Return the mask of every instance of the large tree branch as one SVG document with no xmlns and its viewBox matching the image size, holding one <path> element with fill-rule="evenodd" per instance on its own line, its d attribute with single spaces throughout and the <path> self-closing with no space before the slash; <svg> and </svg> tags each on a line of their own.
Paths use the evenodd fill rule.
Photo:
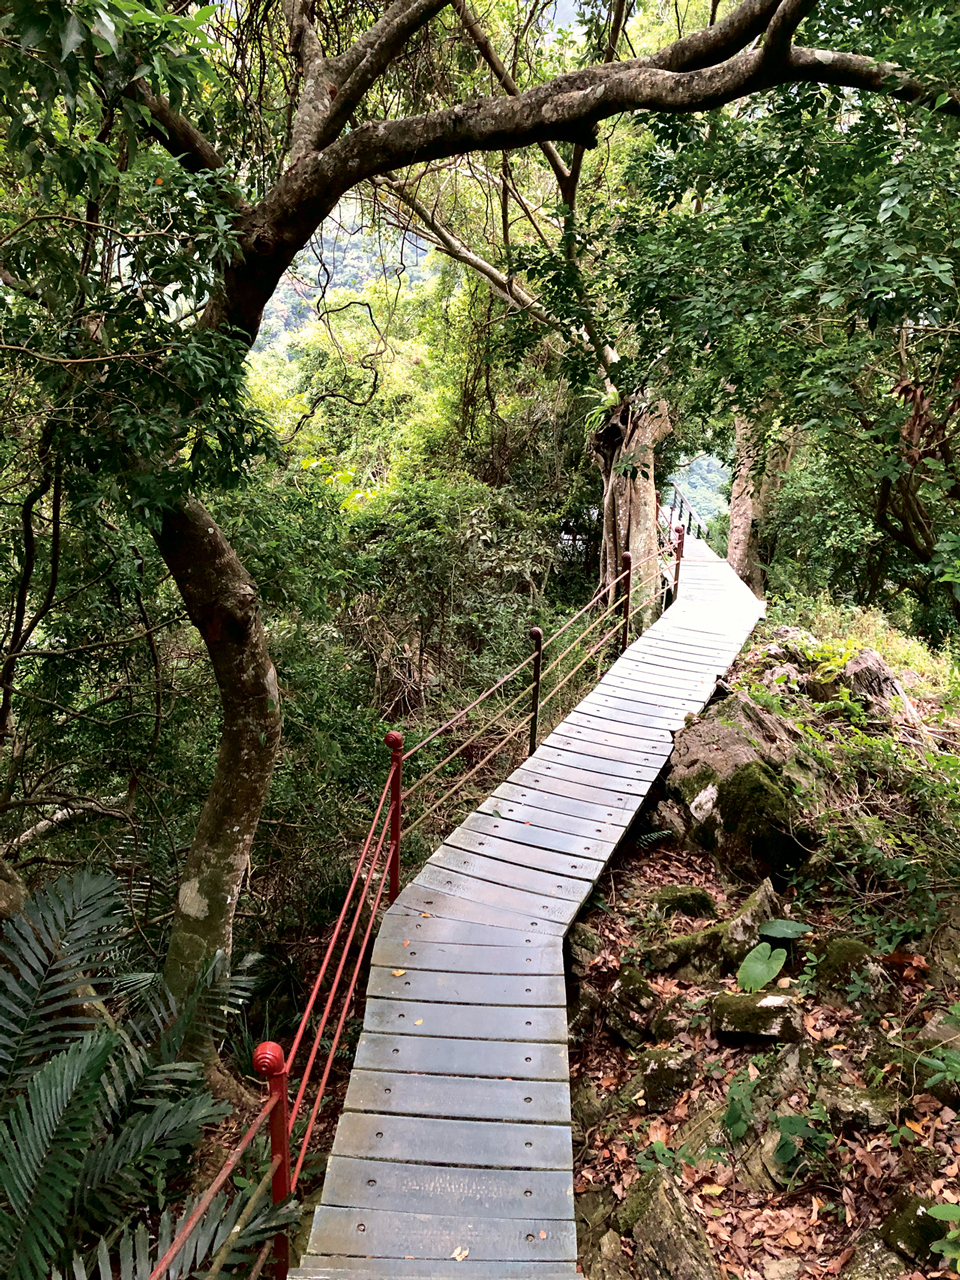
<svg viewBox="0 0 960 1280">
<path fill-rule="evenodd" d="M 463 0 L 452 0 L 453 7 L 458 14 L 465 29 L 503 88 L 511 96 L 519 96 L 520 92 L 515 80 L 501 60 L 489 38 L 480 26 L 479 21 Z M 561 190 L 569 177 L 569 171 L 552 143 L 545 141 L 539 144 L 542 152 L 553 170 Z"/>
<path fill-rule="evenodd" d="M 450 0 L 398 0 L 343 54 L 336 58 L 326 58 L 304 11 L 303 0 L 284 0 L 284 8 L 291 34 L 291 43 L 299 59 L 304 82 L 291 139 L 291 161 L 295 165 L 305 153 L 322 149 L 339 136 L 364 96 L 409 39 L 448 4 Z"/>
<path fill-rule="evenodd" d="M 284 271 L 342 195 L 360 182 L 414 163 L 432 161 L 474 150 L 509 150 L 547 140 L 582 139 L 585 127 L 626 111 L 649 110 L 681 114 L 714 109 L 748 94 L 780 84 L 801 82 L 829 84 L 882 93 L 910 102 L 928 100 L 934 91 L 894 65 L 858 55 L 792 47 L 778 66 L 764 66 L 762 50 L 745 51 L 720 64 L 680 73 L 649 66 L 647 59 L 590 67 L 555 78 L 514 98 L 485 98 L 422 116 L 364 124 L 318 153 L 307 155 L 282 178 L 240 227 L 243 258 L 226 272 L 223 291 L 208 307 L 206 324 L 228 323 L 254 337 L 263 308 Z M 942 111 L 960 116 L 960 94 L 954 92 Z"/>
</svg>

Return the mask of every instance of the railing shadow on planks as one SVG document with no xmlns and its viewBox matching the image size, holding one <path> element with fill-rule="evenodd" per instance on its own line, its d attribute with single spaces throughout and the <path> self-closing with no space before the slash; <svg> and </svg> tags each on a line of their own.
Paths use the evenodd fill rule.
<svg viewBox="0 0 960 1280">
<path fill-rule="evenodd" d="M 383 897 L 392 903 L 400 891 L 400 840 L 443 811 L 461 789 L 513 740 L 525 735 L 528 755 L 536 749 L 543 712 L 566 689 L 589 661 L 625 651 L 636 614 L 664 596 L 677 597 L 685 527 L 664 521 L 661 507 L 661 544 L 655 555 L 633 562 L 629 552 L 623 553 L 623 571 L 546 640 L 539 628 L 531 628 L 532 653 L 480 696 L 405 752 L 402 734 L 391 730 L 384 740 L 392 755 L 387 776 L 366 838 L 294 1038 L 288 1051 L 272 1041 L 257 1046 L 253 1067 L 267 1079 L 268 1097 L 149 1276 L 149 1280 L 165 1280 L 178 1265 L 211 1205 L 263 1128 L 269 1129 L 271 1162 L 251 1196 L 250 1209 L 260 1203 L 269 1189 L 275 1206 L 295 1196 Z M 529 670 L 532 680 L 498 707 L 494 715 L 419 776 L 405 791 L 403 787 L 404 766 L 416 755 L 466 723 L 470 715 L 496 695 L 509 692 L 520 675 Z M 441 777 L 445 768 L 498 726 L 506 730 L 489 751 L 438 798 L 427 801 L 413 821 L 404 826 L 404 815 L 412 799 Z M 264 1245 L 252 1263 L 249 1280 L 257 1280 L 272 1257 L 273 1280 L 285 1280 L 289 1270 L 289 1239 L 280 1233 Z M 633 585 L 637 569 L 658 560 L 653 590 L 637 601 Z M 291 1139 L 310 1092 L 314 1096 L 294 1160 Z M 229 1240 L 205 1273 L 209 1280 L 219 1274 L 229 1255 Z M 289 1093 L 302 1050 L 306 1055 L 293 1101 Z M 596 636 L 596 629 L 615 615 L 616 621 Z M 567 642 L 559 651 L 552 648 L 566 636 Z M 526 701 L 530 710 L 516 717 Z"/>
</svg>

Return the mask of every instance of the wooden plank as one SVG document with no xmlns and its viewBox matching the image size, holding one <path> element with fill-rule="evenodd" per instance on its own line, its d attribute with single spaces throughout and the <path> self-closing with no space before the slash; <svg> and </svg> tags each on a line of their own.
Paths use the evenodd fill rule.
<svg viewBox="0 0 960 1280">
<path fill-rule="evenodd" d="M 489 837 L 483 837 L 484 843 L 490 846 L 489 855 L 486 850 L 477 853 L 449 845 L 442 846 L 428 861 L 427 865 L 459 872 L 460 874 L 540 895 L 580 901 L 597 878 L 605 865 L 604 861 L 566 859 L 570 874 L 562 875 L 557 870 L 547 871 L 525 865 L 526 859 L 522 861 L 499 855 L 506 849 L 508 853 L 530 848 L 530 862 L 536 859 L 537 851 L 529 846 L 508 845 Z"/>
<path fill-rule="evenodd" d="M 615 804 L 627 799 L 638 809 L 655 775 L 652 770 L 647 770 L 647 779 L 626 779 L 584 768 L 572 761 L 568 764 L 561 763 L 566 757 L 564 752 L 556 751 L 547 759 L 533 757 L 510 775 L 509 780 L 533 786 L 548 792 L 560 789 L 560 793 L 581 796 L 610 794 Z"/>
<path fill-rule="evenodd" d="M 566 1043 L 456 1039 L 433 1037 L 429 1039 L 364 1031 L 360 1036 L 355 1061 L 355 1068 L 374 1070 L 393 1070 L 463 1076 L 558 1081 L 568 1080 L 569 1070 Z"/>
<path fill-rule="evenodd" d="M 501 901 L 493 903 L 472 901 L 468 898 L 447 893 L 427 885 L 411 882 L 401 892 L 393 906 L 416 917 L 427 918 L 438 916 L 474 923 L 513 927 L 514 920 L 522 936 L 534 929 L 538 935 L 564 936 L 567 925 L 549 918 L 533 919 L 529 912 L 511 909 Z"/>
<path fill-rule="evenodd" d="M 576 1264 L 572 1262 L 534 1262 L 474 1261 L 468 1258 L 461 1262 L 409 1259 L 395 1259 L 383 1260 L 337 1256 L 318 1258 L 307 1255 L 302 1260 L 302 1266 L 289 1272 L 292 1280 L 519 1280 L 577 1280 Z"/>
<path fill-rule="evenodd" d="M 650 637 L 648 633 L 639 644 L 636 654 L 637 659 L 643 659 L 650 655 L 658 655 L 677 660 L 684 670 L 717 673 L 725 671 L 730 664 L 722 652 L 710 652 L 695 650 L 682 644 L 678 638 L 671 637 L 667 638 Z"/>
<path fill-rule="evenodd" d="M 637 724 L 637 717 L 634 713 L 607 706 L 599 705 L 586 698 L 577 706 L 577 713 L 582 716 L 590 716 L 596 719 L 603 719 L 630 726 L 632 732 L 638 740 L 652 749 L 665 749 L 668 756 L 672 748 L 672 732 L 665 728 L 653 728 Z"/>
<path fill-rule="evenodd" d="M 503 784 L 494 791 L 485 805 L 495 804 L 505 813 L 504 804 L 518 806 L 516 812 L 521 812 L 521 806 L 546 812 L 541 806 L 548 806 L 554 820 L 561 823 L 569 816 L 608 823 L 622 832 L 632 819 L 633 813 L 632 805 L 629 809 L 571 796 L 553 794 L 530 787 L 507 782 Z"/>
<path fill-rule="evenodd" d="M 514 1006 L 566 1007 L 565 979 L 560 975 L 508 975 L 485 973 L 450 973 L 430 970 L 400 969 L 396 971 L 380 966 L 372 966 L 367 989 L 368 996 L 403 1001 Z"/>
<path fill-rule="evenodd" d="M 488 835 L 521 844 L 532 845 L 557 852 L 599 861 L 607 861 L 617 842 L 617 834 L 609 831 L 604 832 L 603 827 L 594 824 L 587 835 L 573 831 L 564 832 L 505 817 L 482 813 L 474 813 L 461 824 L 462 828 L 481 835 Z"/>
<path fill-rule="evenodd" d="M 542 745 L 531 759 L 543 768 L 555 764 L 584 769 L 617 780 L 616 785 L 621 786 L 631 781 L 638 785 L 652 781 L 669 752 L 664 752 L 658 765 L 640 766 L 630 763 L 588 754 L 586 750 L 575 752 L 544 745 Z"/>
<path fill-rule="evenodd" d="M 573 713 L 561 727 L 562 731 L 546 740 L 549 744 L 554 736 L 558 738 L 557 745 L 560 749 L 577 751 L 583 753 L 596 751 L 600 747 L 608 747 L 623 755 L 615 754 L 613 758 L 623 758 L 633 763 L 644 764 L 650 771 L 663 767 L 664 753 L 660 752 L 653 753 L 636 750 L 637 743 L 628 728 L 618 723 L 615 728 L 621 732 L 615 732 L 612 723 L 587 716 L 581 716 Z M 560 739 L 564 740 L 570 745 L 562 747 Z"/>
<path fill-rule="evenodd" d="M 565 751 L 588 755 L 591 759 L 620 761 L 625 764 L 631 764 L 645 769 L 647 773 L 662 767 L 663 757 L 637 750 L 636 740 L 629 736 L 628 732 L 610 736 L 620 740 L 605 742 L 601 740 L 604 730 L 590 727 L 591 723 L 595 726 L 599 722 L 595 721 L 585 724 L 567 722 L 547 738 L 543 745 Z M 625 746 L 624 742 L 630 742 L 632 746 Z"/>
<path fill-rule="evenodd" d="M 661 670 L 654 672 L 630 664 L 612 668 L 598 684 L 595 689 L 613 688 L 651 694 L 655 697 L 669 699 L 673 702 L 684 702 L 694 699 L 708 697 L 716 682 L 715 674 L 688 676 L 678 681 Z"/>
<path fill-rule="evenodd" d="M 399 946 L 418 940 L 434 943 L 456 943 L 461 946 L 506 947 L 510 948 L 527 945 L 540 939 L 527 939 L 522 931 L 440 917 L 423 918 L 419 913 L 415 916 L 404 910 L 395 910 L 392 906 L 385 915 L 378 936 L 382 940 L 396 940 Z"/>
<path fill-rule="evenodd" d="M 416 939 L 406 947 L 400 939 L 385 938 L 382 931 L 373 948 L 371 963 L 391 969 L 401 968 L 433 970 L 447 973 L 553 975 L 564 974 L 562 945 L 521 947 L 515 946 L 464 946 L 457 943 L 422 942 Z"/>
<path fill-rule="evenodd" d="M 682 723 L 686 713 L 683 709 L 659 707 L 654 696 L 629 697 L 621 692 L 615 694 L 606 690 L 596 689 L 578 705 L 582 708 L 609 708 L 628 713 L 632 719 L 632 723 L 639 727 L 671 730 Z"/>
<path fill-rule="evenodd" d="M 459 828 L 448 837 L 442 848 L 478 853 L 520 866 L 527 866 L 552 874 L 559 874 L 570 878 L 591 880 L 596 878 L 607 858 L 575 858 L 568 854 L 562 854 L 539 848 L 535 845 L 509 841 L 471 831 L 465 828 Z"/>
<path fill-rule="evenodd" d="M 505 1005 L 468 1005 L 367 998 L 364 1026 L 367 1031 L 419 1037 L 432 1037 L 563 1043 L 567 1039 L 566 1007 L 516 1007 Z"/>
<path fill-rule="evenodd" d="M 479 1167 L 525 1169 L 572 1169 L 571 1132 L 569 1126 L 531 1125 L 519 1123 L 473 1121 L 382 1115 L 346 1111 L 338 1123 L 335 1146 L 338 1155 L 433 1164 L 470 1165 Z"/>
<path fill-rule="evenodd" d="M 635 665 L 641 665 L 646 669 L 653 669 L 678 672 L 682 675 L 693 673 L 714 677 L 725 673 L 726 667 L 718 663 L 704 662 L 691 662 L 679 655 L 668 646 L 649 646 L 639 652 L 627 655 L 625 660 Z"/>
<path fill-rule="evenodd" d="M 346 1110 L 437 1117 L 561 1124 L 570 1124 L 570 1092 L 566 1082 L 519 1081 L 457 1076 L 425 1075 L 353 1069 L 344 1105 Z M 426 1206 L 410 1205 L 411 1211 L 426 1212 Z"/>
<path fill-rule="evenodd" d="M 572 838 L 596 838 L 604 843 L 603 852 L 598 851 L 597 857 L 607 858 L 621 837 L 623 823 L 611 821 L 612 815 L 593 816 L 562 812 L 552 807 L 508 800 L 495 792 L 482 803 L 476 813 L 513 823 L 538 832 L 549 831 L 564 833 Z"/>
<path fill-rule="evenodd" d="M 316 1213 L 314 1231 L 326 1250 L 347 1255 L 392 1258 L 416 1257 L 449 1260 L 455 1250 L 462 1249 L 476 1260 L 570 1260 L 576 1258 L 576 1234 L 573 1220 L 531 1219 L 525 1220 L 419 1214 L 321 1206 Z"/>
<path fill-rule="evenodd" d="M 573 1192 L 571 1176 L 564 1170 L 480 1170 L 468 1167 L 399 1163 L 332 1156 L 327 1166 L 323 1186 L 323 1203 L 332 1206 L 392 1209 L 408 1208 L 412 1212 L 458 1213 L 501 1218 L 565 1218 L 573 1215 Z"/>
<path fill-rule="evenodd" d="M 545 898 L 540 895 L 474 878 L 427 864 L 415 879 L 424 888 L 441 891 L 451 896 L 465 898 L 473 903 L 518 912 L 525 910 L 529 913 L 528 919 L 570 925 L 579 908 L 579 901 L 557 897 Z M 585 885 L 584 898 L 590 888 Z"/>
<path fill-rule="evenodd" d="M 635 698 L 641 701 L 651 701 L 667 710 L 677 710 L 681 713 L 700 709 L 708 699 L 715 683 L 711 681 L 706 682 L 694 692 L 685 693 L 668 686 L 654 682 L 639 682 L 620 675 L 609 674 L 596 687 L 596 691 L 610 694 L 629 699 Z"/>
</svg>

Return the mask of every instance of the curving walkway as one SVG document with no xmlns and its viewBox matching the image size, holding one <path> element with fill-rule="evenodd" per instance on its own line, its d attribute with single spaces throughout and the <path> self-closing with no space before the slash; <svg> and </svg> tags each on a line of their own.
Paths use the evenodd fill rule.
<svg viewBox="0 0 960 1280">
<path fill-rule="evenodd" d="M 706 703 L 763 612 L 763 604 L 703 542 L 689 540 L 682 561 L 678 600 L 628 650 L 527 761 L 451 834 L 387 912 L 372 955 L 364 1024 L 307 1254 L 292 1275 L 317 1280 L 572 1280 L 576 1272 L 563 938 L 672 751 L 673 732 Z"/>
</svg>

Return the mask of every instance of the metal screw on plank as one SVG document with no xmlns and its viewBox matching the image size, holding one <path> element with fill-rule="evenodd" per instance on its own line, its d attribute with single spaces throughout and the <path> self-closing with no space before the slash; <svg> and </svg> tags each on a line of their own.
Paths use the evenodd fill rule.
<svg viewBox="0 0 960 1280">
<path fill-rule="evenodd" d="M 288 1078 L 284 1053 L 280 1045 L 274 1042 L 262 1042 L 253 1053 L 253 1067 L 257 1073 L 266 1077 L 271 1095 L 278 1098 L 269 1116 L 271 1157 L 280 1161 L 272 1181 L 272 1199 L 274 1204 L 282 1203 L 289 1197 L 291 1190 L 291 1168 L 290 1164 Z M 278 1233 L 274 1238 L 274 1253 L 273 1274 L 274 1280 L 286 1280 L 290 1261 L 289 1240 L 286 1233 Z"/>
<path fill-rule="evenodd" d="M 628 644 L 628 637 L 631 607 L 632 583 L 632 554 L 628 551 L 624 551 L 622 559 L 623 566 L 626 574 L 624 586 L 623 613 L 623 623 L 621 641 L 621 654 L 625 651 Z"/>
<path fill-rule="evenodd" d="M 531 714 L 528 755 L 532 755 L 536 751 L 540 700 L 540 687 L 543 641 L 543 631 L 538 627 L 532 627 L 529 632 L 529 636 L 534 645 L 533 676 L 531 695 Z"/>
<path fill-rule="evenodd" d="M 397 731 L 391 729 L 385 736 L 384 743 L 391 751 L 390 779 L 391 783 L 389 873 L 388 901 L 391 905 L 396 899 L 400 891 L 400 850 L 402 815 L 402 783 L 403 735 Z"/>
</svg>

